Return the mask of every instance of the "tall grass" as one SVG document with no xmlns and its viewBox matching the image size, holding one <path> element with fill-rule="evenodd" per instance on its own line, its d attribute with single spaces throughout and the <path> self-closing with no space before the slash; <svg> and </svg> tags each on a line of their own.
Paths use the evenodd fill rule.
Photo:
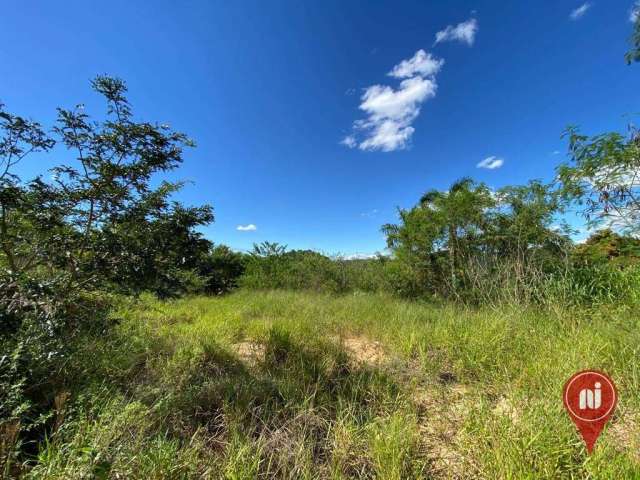
<svg viewBox="0 0 640 480">
<path fill-rule="evenodd" d="M 307 293 L 242 291 L 220 298 L 197 297 L 168 302 L 144 298 L 140 303 L 123 307 L 118 332 L 129 347 L 114 352 L 115 337 L 86 349 L 86 363 L 95 379 L 93 389 L 72 393 L 62 426 L 50 435 L 26 476 L 32 478 L 385 478 L 632 478 L 640 476 L 637 447 L 640 375 L 636 363 L 640 341 L 639 317 L 627 311 L 593 310 L 584 315 L 521 308 L 475 309 L 400 301 L 385 295 L 355 294 L 340 296 Z M 561 404 L 562 383 L 576 370 L 591 367 L 609 372 L 621 392 L 619 409 L 589 458 Z M 377 349 L 375 362 L 352 347 Z"/>
</svg>

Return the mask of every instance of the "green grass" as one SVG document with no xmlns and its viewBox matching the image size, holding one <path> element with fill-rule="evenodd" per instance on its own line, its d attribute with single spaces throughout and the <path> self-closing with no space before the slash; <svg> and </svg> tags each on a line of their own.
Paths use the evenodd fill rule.
<svg viewBox="0 0 640 480">
<path fill-rule="evenodd" d="M 86 370 L 95 380 L 81 392 L 73 392 L 62 427 L 46 441 L 29 478 L 217 478 L 240 479 L 267 478 L 394 478 L 640 478 L 640 371 L 637 366 L 640 343 L 639 316 L 624 309 L 587 313 L 503 310 L 471 310 L 401 301 L 382 296 L 358 294 L 338 297 L 302 293 L 241 291 L 228 296 L 161 302 L 146 298 L 137 304 L 122 305 L 117 335 L 86 347 Z M 597 443 L 594 455 L 588 456 L 561 403 L 561 388 L 572 372 L 594 367 L 608 372 L 617 384 L 620 396 L 618 412 Z"/>
</svg>

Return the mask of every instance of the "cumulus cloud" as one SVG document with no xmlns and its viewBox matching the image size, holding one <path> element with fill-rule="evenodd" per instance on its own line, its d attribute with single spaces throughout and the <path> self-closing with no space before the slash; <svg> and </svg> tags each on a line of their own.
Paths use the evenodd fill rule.
<svg viewBox="0 0 640 480">
<path fill-rule="evenodd" d="M 236 230 L 241 231 L 255 231 L 257 230 L 257 226 L 253 224 L 248 224 L 246 225 L 238 225 L 236 228 Z"/>
<path fill-rule="evenodd" d="M 633 23 L 636 23 L 640 17 L 640 0 L 637 0 L 632 7 L 629 12 L 629 21 Z"/>
<path fill-rule="evenodd" d="M 499 168 L 504 164 L 504 160 L 495 156 L 490 156 L 481 161 L 477 164 L 477 168 L 482 168 L 491 170 Z"/>
<path fill-rule="evenodd" d="M 412 77 L 419 75 L 423 77 L 430 76 L 437 74 L 443 65 L 445 60 L 435 58 L 431 54 L 426 52 L 422 49 L 419 49 L 411 59 L 404 60 L 394 67 L 387 75 L 397 78 L 405 78 Z"/>
<path fill-rule="evenodd" d="M 575 21 L 583 17 L 586 13 L 591 7 L 591 3 L 587 2 L 577 8 L 573 10 L 570 14 L 570 19 Z"/>
<path fill-rule="evenodd" d="M 374 85 L 367 88 L 361 98 L 359 109 L 367 114 L 366 118 L 354 122 L 353 133 L 342 139 L 341 143 L 351 148 L 357 147 L 362 150 L 376 150 L 388 152 L 406 148 L 414 131 L 412 124 L 419 114 L 423 102 L 435 96 L 437 88 L 435 75 L 441 68 L 445 61 L 433 57 L 423 50 L 418 50 L 412 58 L 399 62 L 387 75 L 402 79 L 397 89 L 386 85 Z"/>
<path fill-rule="evenodd" d="M 447 41 L 459 41 L 470 46 L 474 43 L 476 34 L 478 30 L 478 21 L 474 18 L 472 18 L 455 26 L 451 25 L 448 26 L 444 29 L 436 33 L 436 37 L 435 44 Z"/>
</svg>

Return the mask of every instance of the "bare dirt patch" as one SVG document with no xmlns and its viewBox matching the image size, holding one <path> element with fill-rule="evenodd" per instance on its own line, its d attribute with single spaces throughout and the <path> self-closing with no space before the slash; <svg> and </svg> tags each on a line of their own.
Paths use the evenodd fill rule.
<svg viewBox="0 0 640 480">
<path fill-rule="evenodd" d="M 427 460 L 430 467 L 430 475 L 435 478 L 450 478 L 454 479 L 465 478 L 466 465 L 464 451 L 459 438 L 463 424 L 470 410 L 471 400 L 469 390 L 462 384 L 444 385 L 440 382 L 429 385 L 420 385 L 416 387 L 412 397 L 417 409 L 420 434 L 420 448 L 421 454 Z"/>
<path fill-rule="evenodd" d="M 635 462 L 640 463 L 640 414 L 629 412 L 621 412 L 618 418 L 611 422 L 607 435 L 613 443 L 614 447 L 628 454 Z"/>
<path fill-rule="evenodd" d="M 511 399 L 505 396 L 501 396 L 498 400 L 492 411 L 495 415 L 507 417 L 514 423 L 518 422 L 520 418 L 520 413 L 516 407 Z"/>
<path fill-rule="evenodd" d="M 266 349 L 264 344 L 254 342 L 246 341 L 238 343 L 232 345 L 232 348 L 241 361 L 251 366 L 264 361 Z"/>
<path fill-rule="evenodd" d="M 459 383 L 455 374 L 448 370 L 443 370 L 434 378 L 428 378 L 419 364 L 402 360 L 386 350 L 380 342 L 372 340 L 364 336 L 349 336 L 347 337 L 335 337 L 334 341 L 340 343 L 354 361 L 362 365 L 388 370 L 410 393 L 410 397 L 416 408 L 420 438 L 419 445 L 420 455 L 428 462 L 429 478 L 439 478 L 456 479 L 469 478 L 470 465 L 465 461 L 466 456 L 461 436 L 464 423 L 471 409 L 474 398 L 470 390 L 464 385 Z"/>
<path fill-rule="evenodd" d="M 421 436 L 421 453 L 428 462 L 430 478 L 456 479 L 477 478 L 478 468 L 469 452 L 469 440 L 463 426 L 476 409 L 481 397 L 479 392 L 461 383 L 457 383 L 457 378 L 446 372 L 440 372 L 432 382 L 416 385 L 412 397 L 418 413 L 418 420 Z M 512 398 L 505 394 L 496 398 L 492 411 L 494 415 L 506 418 L 515 424 L 522 420 L 522 412 Z"/>
<path fill-rule="evenodd" d="M 371 366 L 379 366 L 385 363 L 389 360 L 389 356 L 380 342 L 372 340 L 363 336 L 352 336 L 338 339 L 345 349 L 354 360 L 359 363 Z"/>
</svg>

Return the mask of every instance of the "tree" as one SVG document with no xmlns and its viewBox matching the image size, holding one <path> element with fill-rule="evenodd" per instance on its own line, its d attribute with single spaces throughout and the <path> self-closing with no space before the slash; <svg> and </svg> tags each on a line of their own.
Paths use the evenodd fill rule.
<svg viewBox="0 0 640 480">
<path fill-rule="evenodd" d="M 561 211 L 561 204 L 557 194 L 550 185 L 534 180 L 525 185 L 503 187 L 496 193 L 497 201 L 496 209 L 490 213 L 490 218 L 487 223 L 486 239 L 487 249 L 492 251 L 496 255 L 514 260 L 516 265 L 520 267 L 532 261 L 535 255 L 548 254 L 556 260 L 568 250 L 568 237 L 559 229 L 553 226 L 554 219 Z"/>
<path fill-rule="evenodd" d="M 201 260 L 211 245 L 196 229 L 214 220 L 212 208 L 207 205 L 197 207 L 185 206 L 170 199 L 182 184 L 165 182 L 155 189 L 151 184 L 153 175 L 175 169 L 182 161 L 183 148 L 194 145 L 184 134 L 174 131 L 168 126 L 134 120 L 123 80 L 100 76 L 92 81 L 92 88 L 106 100 L 107 111 L 105 119 L 94 121 L 86 114 L 81 104 L 70 110 L 58 108 L 58 120 L 50 135 L 39 123 L 8 113 L 0 104 L 0 353 L 0 423 L 8 419 L 23 429 L 43 428 L 47 420 L 46 413 L 55 394 L 63 390 L 68 380 L 83 370 L 71 360 L 82 335 L 103 335 L 111 324 L 108 291 L 134 293 L 149 289 L 162 296 L 181 294 L 200 281 L 197 275 Z M 14 171 L 17 164 L 32 153 L 48 154 L 55 146 L 67 149 L 75 158 L 73 162 L 54 168 L 52 182 L 39 177 L 25 182 Z"/>
<path fill-rule="evenodd" d="M 249 255 L 256 257 L 268 257 L 275 256 L 275 257 L 283 255 L 287 250 L 287 246 L 279 244 L 278 242 L 274 242 L 264 241 L 259 244 L 255 243 L 253 244 L 253 248 Z"/>
<path fill-rule="evenodd" d="M 397 257 L 414 265 L 424 271 L 428 269 L 434 272 L 440 271 L 439 258 L 445 253 L 447 257 L 447 268 L 451 288 L 455 293 L 460 275 L 458 271 L 462 263 L 462 259 L 467 256 L 483 233 L 486 226 L 486 210 L 494 206 L 495 201 L 489 189 L 483 184 L 477 184 L 467 177 L 453 183 L 448 191 L 430 190 L 422 196 L 417 206 L 409 210 L 399 210 L 401 222 L 399 225 L 390 224 L 383 226 L 383 231 L 387 236 L 388 247 L 393 250 Z"/>
<path fill-rule="evenodd" d="M 494 192 L 483 184 L 477 184 L 467 178 L 454 183 L 448 191 L 429 190 L 412 209 L 399 211 L 401 223 L 383 226 L 388 245 L 397 261 L 402 262 L 414 272 L 415 280 L 423 285 L 426 290 L 443 294 L 471 298 L 491 284 L 494 291 L 509 287 L 515 297 L 522 294 L 532 281 L 532 274 L 540 275 L 542 271 L 558 264 L 560 258 L 565 258 L 569 241 L 567 237 L 553 230 L 551 224 L 559 210 L 559 201 L 548 185 L 535 180 L 524 186 L 509 186 Z M 406 284 L 410 285 L 415 281 L 408 278 Z"/>
<path fill-rule="evenodd" d="M 631 265 L 638 265 L 640 262 L 640 242 L 637 238 L 620 235 L 610 229 L 604 229 L 594 233 L 582 244 L 577 246 L 573 253 L 573 258 L 577 265 L 595 266 L 611 264 L 620 267 L 625 267 Z"/>
<path fill-rule="evenodd" d="M 199 270 L 200 275 L 206 279 L 205 291 L 214 294 L 220 294 L 228 292 L 236 287 L 240 278 L 245 271 L 246 265 L 246 255 L 239 252 L 235 252 L 225 245 L 218 245 L 211 248 L 205 257 L 200 263 Z"/>
<path fill-rule="evenodd" d="M 58 108 L 58 119 L 53 131 L 60 145 L 74 154 L 76 162 L 53 168 L 53 183 L 47 183 L 40 177 L 24 185 L 9 169 L 31 152 L 50 150 L 55 142 L 46 136 L 39 124 L 2 112 L 3 139 L 0 143 L 3 170 L 0 200 L 3 259 L 14 275 L 45 267 L 50 273 L 65 277 L 62 289 L 108 283 L 134 293 L 143 289 L 167 290 L 161 284 L 168 274 L 197 267 L 194 259 L 207 252 L 210 245 L 195 229 L 214 220 L 211 206 L 185 207 L 169 200 L 182 184 L 164 182 L 157 188 L 150 187 L 152 175 L 176 168 L 182 161 L 183 148 L 195 145 L 186 135 L 172 130 L 169 126 L 135 121 L 126 95 L 127 89 L 123 80 L 99 75 L 90 84 L 107 102 L 107 115 L 103 121 L 92 121 L 81 103 L 73 109 Z"/>
<path fill-rule="evenodd" d="M 42 207 L 51 199 L 50 190 L 39 181 L 33 183 L 31 192 L 26 191 L 12 170 L 19 162 L 32 153 L 49 151 L 55 145 L 55 141 L 49 137 L 39 123 L 8 113 L 0 102 L 0 247 L 3 254 L 1 258 L 12 273 L 16 273 L 32 265 L 36 255 L 29 255 L 25 250 L 26 235 L 33 232 L 26 232 L 25 229 L 50 229 L 55 224 L 59 226 L 60 211 L 42 210 L 38 213 L 29 206 Z M 40 235 L 29 235 L 34 244 L 40 239 Z M 13 225 L 22 225 L 23 229 L 13 229 Z"/>
<path fill-rule="evenodd" d="M 576 204 L 582 208 L 582 212 L 590 226 L 610 226 L 629 233 L 639 232 L 640 226 L 640 137 L 637 131 L 632 129 L 627 137 L 615 132 L 607 133 L 590 137 L 580 134 L 576 128 L 570 127 L 565 134 L 569 139 L 569 150 L 572 158 L 570 163 L 561 165 L 557 170 L 562 195 L 565 201 Z"/>
</svg>

